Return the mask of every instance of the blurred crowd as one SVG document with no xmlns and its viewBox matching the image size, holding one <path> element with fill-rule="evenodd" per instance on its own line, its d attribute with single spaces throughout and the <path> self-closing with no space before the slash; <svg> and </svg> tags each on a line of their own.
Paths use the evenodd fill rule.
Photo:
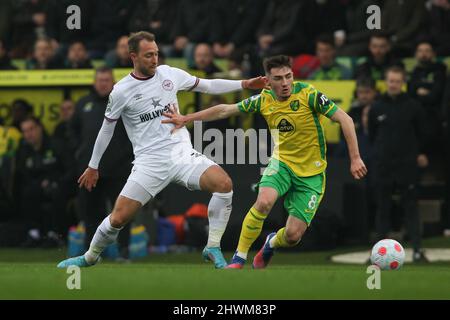
<svg viewBox="0 0 450 320">
<path fill-rule="evenodd" d="M 353 71 L 334 63 L 333 56 L 367 57 L 376 67 L 385 63 L 379 55 L 389 47 L 389 61 L 413 55 L 417 40 L 426 35 L 434 42 L 437 56 L 450 56 L 450 4 L 448 0 L 372 0 L 368 1 L 346 0 L 173 0 L 95 0 L 5 0 L 0 2 L 0 69 L 14 69 L 11 59 L 26 59 L 26 69 L 91 68 L 93 59 L 103 59 L 109 67 L 131 67 L 126 47 L 126 36 L 135 31 L 145 30 L 155 34 L 162 54 L 167 57 L 183 57 L 187 59 L 190 67 L 195 67 L 194 54 L 197 49 L 205 56 L 228 59 L 231 66 L 240 65 L 245 73 L 254 74 L 261 72 L 260 59 L 265 56 L 284 53 L 296 58 L 297 76 L 302 78 L 329 79 L 344 79 L 355 78 L 367 69 Z M 376 4 L 381 8 L 381 19 L 384 41 L 378 40 L 371 45 L 379 52 L 377 56 L 367 50 L 372 32 L 367 27 L 367 6 Z M 80 9 L 80 29 L 68 30 L 67 23 L 70 14 L 66 12 L 69 5 L 77 5 Z M 207 72 L 218 71 L 212 66 Z M 310 70 L 321 66 L 319 71 Z"/>
<path fill-rule="evenodd" d="M 101 67 L 96 70 L 94 83 L 90 93 L 76 101 L 66 99 L 60 103 L 60 121 L 52 135 L 48 134 L 41 121 L 35 115 L 32 105 L 24 99 L 18 99 L 12 102 L 12 124 L 7 126 L 0 122 L 0 129 L 3 135 L 1 140 L 0 161 L 1 174 L 0 178 L 0 221 L 14 221 L 24 227 L 21 245 L 26 247 L 45 246 L 53 247 L 63 245 L 69 227 L 83 220 L 86 230 L 86 240 L 88 244 L 103 216 L 112 206 L 121 189 L 125 183 L 131 169 L 131 163 L 134 158 L 131 144 L 128 138 L 121 120 L 119 120 L 113 139 L 103 157 L 99 169 L 102 178 L 92 193 L 85 190 L 78 190 L 76 180 L 87 167 L 98 132 L 102 124 L 109 94 L 115 82 L 111 68 Z M 128 243 L 129 232 L 123 232 L 124 241 Z"/>
<path fill-rule="evenodd" d="M 262 74 L 261 60 L 266 56 L 284 53 L 292 57 L 295 78 L 319 80 L 356 80 L 354 99 L 349 112 L 355 123 L 362 156 L 369 168 L 369 175 L 366 181 L 368 210 L 376 219 L 374 228 L 381 234 L 389 229 L 385 215 L 393 192 L 398 192 L 408 217 L 410 233 L 417 234 L 417 185 L 425 173 L 433 180 L 446 182 L 447 219 L 450 220 L 449 191 L 450 134 L 448 128 L 450 105 L 450 83 L 447 79 L 447 66 L 438 58 L 450 56 L 450 2 L 446 0 L 388 0 L 372 1 L 335 0 L 136 0 L 118 1 L 96 0 L 5 0 L 0 2 L 0 70 L 16 69 L 13 59 L 26 59 L 26 69 L 72 69 L 93 68 L 92 60 L 103 60 L 105 66 L 97 69 L 91 93 L 77 101 L 65 100 L 60 103 L 60 123 L 50 137 L 27 100 L 19 98 L 12 103 L 12 122 L 10 126 L 0 122 L 0 222 L 19 217 L 26 227 L 22 246 L 58 246 L 63 243 L 69 226 L 80 220 L 85 221 L 88 240 L 122 187 L 130 171 L 133 154 L 122 123 L 118 123 L 112 143 L 121 148 L 110 147 L 101 162 L 100 171 L 102 178 L 92 193 L 77 189 L 74 182 L 87 166 L 114 81 L 111 68 L 132 67 L 127 48 L 128 33 L 144 30 L 155 33 L 163 64 L 164 57 L 184 57 L 190 69 L 200 70 L 210 77 L 223 72 L 215 63 L 215 58 L 228 59 L 230 70 L 237 69 L 239 78 Z M 366 29 L 367 5 L 380 4 L 383 32 Z M 73 3 L 81 8 L 81 30 L 68 30 L 66 26 L 66 8 Z M 362 58 L 361 62 L 352 67 L 338 63 L 338 56 Z M 346 157 L 346 147 L 342 144 L 330 148 L 331 157 Z M 415 67 L 407 75 L 402 60 L 406 57 L 413 57 Z M 377 88 L 377 80 L 386 80 L 387 93 L 380 94 Z M 445 221 L 446 227 L 450 229 L 450 221 Z M 386 79 L 387 69 L 392 75 Z M 378 177 L 391 177 L 381 181 Z"/>
</svg>

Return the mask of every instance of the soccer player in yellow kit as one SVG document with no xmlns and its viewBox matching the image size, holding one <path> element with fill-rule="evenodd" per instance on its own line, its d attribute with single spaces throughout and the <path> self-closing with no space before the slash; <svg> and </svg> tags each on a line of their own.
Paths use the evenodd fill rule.
<svg viewBox="0 0 450 320">
<path fill-rule="evenodd" d="M 323 197 L 325 188 L 326 152 L 325 134 L 320 117 L 325 116 L 340 123 L 348 148 L 351 161 L 351 173 L 355 179 L 362 179 L 368 172 L 360 156 L 353 120 L 323 94 L 308 84 L 294 81 L 289 57 L 281 55 L 264 59 L 264 64 L 267 80 L 271 90 L 264 89 L 260 94 L 235 104 L 222 104 L 185 116 L 173 113 L 166 114 L 170 119 L 162 121 L 175 124 L 177 129 L 195 120 L 210 121 L 226 118 L 242 112 L 249 113 L 259 112 L 265 119 L 271 131 L 276 130 L 275 147 L 270 161 L 261 178 L 257 200 L 244 218 L 237 250 L 228 268 L 242 268 L 246 262 L 248 251 L 261 232 L 264 221 L 278 198 L 285 195 L 284 205 L 289 215 L 285 227 L 268 235 L 264 244 L 253 260 L 253 268 L 265 268 L 273 255 L 275 248 L 296 246 L 299 242 L 312 220 Z"/>
</svg>

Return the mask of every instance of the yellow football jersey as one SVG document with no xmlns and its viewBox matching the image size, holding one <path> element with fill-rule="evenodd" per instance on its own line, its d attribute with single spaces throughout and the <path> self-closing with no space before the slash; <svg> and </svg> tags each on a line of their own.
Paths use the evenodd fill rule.
<svg viewBox="0 0 450 320">
<path fill-rule="evenodd" d="M 270 90 L 265 89 L 259 94 L 237 103 L 241 112 L 251 113 L 258 112 L 264 117 L 271 131 L 275 144 L 272 157 L 283 162 L 291 168 L 294 173 L 300 177 L 312 176 L 323 172 L 327 167 L 325 134 L 321 120 L 321 114 L 329 118 L 339 109 L 335 103 L 330 100 L 323 94 L 307 83 L 294 82 L 290 98 L 285 101 L 278 101 L 274 93 Z"/>
<path fill-rule="evenodd" d="M 4 155 L 8 156 L 12 156 L 16 151 L 19 145 L 19 142 L 22 136 L 19 130 L 14 127 L 8 126 L 0 126 L 0 157 L 4 156 Z"/>
</svg>

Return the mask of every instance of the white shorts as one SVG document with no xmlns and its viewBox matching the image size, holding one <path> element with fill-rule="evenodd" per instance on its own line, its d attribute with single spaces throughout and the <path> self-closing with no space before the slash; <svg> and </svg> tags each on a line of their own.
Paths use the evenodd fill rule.
<svg viewBox="0 0 450 320">
<path fill-rule="evenodd" d="M 187 148 L 182 148 L 179 153 L 172 155 L 167 155 L 167 158 L 149 159 L 139 159 L 139 161 L 135 161 L 132 171 L 125 185 L 120 194 L 128 198 L 138 201 L 143 205 L 165 188 L 170 183 L 176 183 L 185 187 L 190 190 L 200 190 L 200 177 L 208 168 L 217 164 L 190 146 Z"/>
</svg>

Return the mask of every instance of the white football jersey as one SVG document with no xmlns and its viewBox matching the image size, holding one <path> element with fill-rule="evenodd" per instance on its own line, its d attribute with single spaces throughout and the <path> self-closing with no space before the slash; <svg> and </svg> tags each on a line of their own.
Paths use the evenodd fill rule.
<svg viewBox="0 0 450 320">
<path fill-rule="evenodd" d="M 105 112 L 105 118 L 110 121 L 114 121 L 121 117 L 134 150 L 135 162 L 139 162 L 139 158 L 160 158 L 168 155 L 176 144 L 186 143 L 192 146 L 188 130 L 184 127 L 171 134 L 171 130 L 175 128 L 173 124 L 162 124 L 161 120 L 167 118 L 161 114 L 168 111 L 171 105 L 178 110 L 177 92 L 181 90 L 192 90 L 197 86 L 199 79 L 178 68 L 163 65 L 157 67 L 155 75 L 149 78 L 139 78 L 131 73 L 116 83 L 109 97 L 108 105 Z"/>
</svg>

